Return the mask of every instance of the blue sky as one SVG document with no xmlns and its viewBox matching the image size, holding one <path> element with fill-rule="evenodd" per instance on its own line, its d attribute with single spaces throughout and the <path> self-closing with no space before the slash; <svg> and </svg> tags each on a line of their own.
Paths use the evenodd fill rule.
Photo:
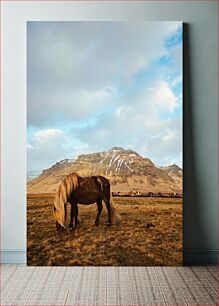
<svg viewBox="0 0 219 306">
<path fill-rule="evenodd" d="M 76 158 L 78 154 L 89 153 L 106 150 L 116 146 L 133 149 L 143 156 L 150 158 L 155 164 L 163 166 L 175 163 L 182 165 L 182 22 L 28 22 L 27 35 L 27 59 L 28 63 L 27 104 L 28 117 L 27 140 L 28 171 L 48 168 L 57 161 L 66 158 Z"/>
</svg>

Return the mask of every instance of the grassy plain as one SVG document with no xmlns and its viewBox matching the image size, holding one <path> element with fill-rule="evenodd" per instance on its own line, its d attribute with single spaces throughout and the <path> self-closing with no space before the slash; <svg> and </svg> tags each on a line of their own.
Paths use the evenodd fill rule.
<svg viewBox="0 0 219 306">
<path fill-rule="evenodd" d="M 79 214 L 80 222 L 79 226 L 76 230 L 57 233 L 55 229 L 55 224 L 53 216 L 53 194 L 29 194 L 27 197 L 27 264 L 33 266 L 125 266 L 171 266 L 182 265 L 182 198 L 124 197 L 114 197 L 113 201 L 122 218 L 119 224 L 109 227 L 107 225 L 107 214 L 105 206 L 103 210 L 99 227 L 93 225 L 95 220 L 97 208 L 95 204 L 87 206 L 79 205 Z"/>
</svg>

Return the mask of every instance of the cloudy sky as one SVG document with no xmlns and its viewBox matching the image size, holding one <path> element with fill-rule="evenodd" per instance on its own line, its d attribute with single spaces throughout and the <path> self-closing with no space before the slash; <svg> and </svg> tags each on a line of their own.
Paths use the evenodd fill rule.
<svg viewBox="0 0 219 306">
<path fill-rule="evenodd" d="M 28 22 L 27 38 L 28 73 L 27 92 L 28 127 L 27 132 L 28 171 L 47 168 L 59 160 L 67 158 L 75 158 L 79 154 L 107 150 L 115 146 L 133 149 L 143 156 L 151 158 L 156 165 L 166 165 L 174 163 L 182 165 L 182 22 Z"/>
</svg>

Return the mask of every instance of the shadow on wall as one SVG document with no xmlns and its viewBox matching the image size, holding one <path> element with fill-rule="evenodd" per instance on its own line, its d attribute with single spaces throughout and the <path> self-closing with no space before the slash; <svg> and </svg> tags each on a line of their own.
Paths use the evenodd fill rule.
<svg viewBox="0 0 219 306">
<path fill-rule="evenodd" d="M 192 249 L 197 247 L 196 246 L 197 237 L 201 237 L 202 242 L 208 237 L 202 224 L 201 209 L 200 204 L 201 200 L 198 185 L 198 175 L 195 155 L 194 136 L 194 111 L 192 91 L 192 82 L 190 64 L 190 46 L 191 42 L 189 32 L 189 25 L 184 22 L 183 29 L 183 170 L 184 176 L 183 193 L 184 200 L 183 207 L 183 252 L 184 264 L 200 264 L 206 261 L 206 255 L 204 251 L 200 253 Z"/>
</svg>

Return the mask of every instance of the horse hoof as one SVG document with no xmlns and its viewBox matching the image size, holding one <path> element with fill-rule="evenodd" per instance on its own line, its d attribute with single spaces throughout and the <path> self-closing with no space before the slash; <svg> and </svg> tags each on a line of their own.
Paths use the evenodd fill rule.
<svg viewBox="0 0 219 306">
<path fill-rule="evenodd" d="M 94 225 L 98 227 L 99 225 L 100 224 L 95 222 Z"/>
</svg>

